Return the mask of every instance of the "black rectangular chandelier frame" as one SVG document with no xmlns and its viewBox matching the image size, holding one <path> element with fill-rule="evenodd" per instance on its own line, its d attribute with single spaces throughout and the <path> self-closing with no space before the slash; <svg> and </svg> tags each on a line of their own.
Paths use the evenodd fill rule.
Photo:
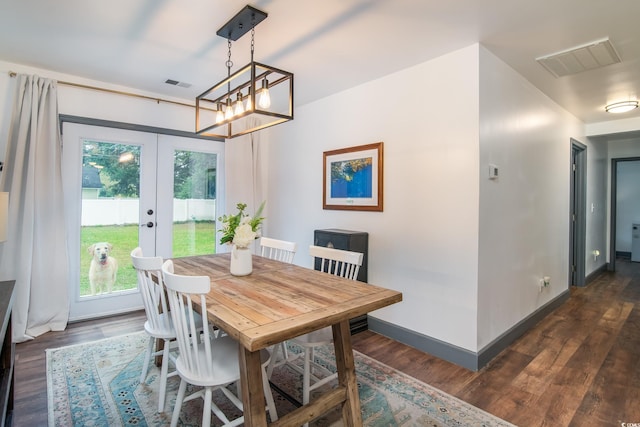
<svg viewBox="0 0 640 427">
<path fill-rule="evenodd" d="M 196 134 L 229 139 L 243 135 L 285 122 L 293 119 L 293 88 L 294 74 L 284 70 L 254 61 L 252 52 L 251 62 L 225 78 L 197 96 L 195 101 L 196 113 Z M 222 27 L 218 30 L 217 35 L 232 41 L 236 41 L 267 17 L 266 13 L 247 5 Z M 223 120 L 216 119 L 216 114 L 220 114 L 221 109 L 228 108 L 231 102 L 237 102 L 247 102 L 248 109 Z M 268 106 L 261 105 L 256 96 L 257 92 L 266 89 L 277 97 L 277 101 Z"/>
</svg>

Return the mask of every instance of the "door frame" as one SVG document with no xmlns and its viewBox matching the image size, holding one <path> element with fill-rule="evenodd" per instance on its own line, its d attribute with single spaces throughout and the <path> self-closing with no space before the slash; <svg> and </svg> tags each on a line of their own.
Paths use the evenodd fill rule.
<svg viewBox="0 0 640 427">
<path fill-rule="evenodd" d="M 136 132 L 154 136 L 157 145 L 157 139 L 159 135 L 166 135 L 174 137 L 181 137 L 188 138 L 192 140 L 197 139 L 215 141 L 219 144 L 222 140 L 217 138 L 205 137 L 200 137 L 193 133 L 178 131 L 147 126 L 143 126 L 117 122 L 73 116 L 60 115 L 59 120 L 61 136 L 65 128 L 64 123 L 91 126 L 102 128 L 110 128 L 116 131 L 123 131 Z M 102 316 L 119 314 L 143 308 L 139 294 L 136 289 L 121 295 L 127 299 L 122 301 L 123 305 L 116 310 L 108 309 L 97 315 Z M 91 296 L 87 301 L 89 305 L 86 305 L 79 309 L 75 309 L 75 315 L 70 311 L 70 321 L 78 321 L 96 317 L 92 309 L 95 304 L 100 304 L 99 299 L 91 300 Z M 71 281 L 77 282 L 76 272 L 69 277 Z M 77 295 L 70 295 L 70 299 L 80 297 Z M 157 157 L 155 153 L 153 162 L 157 163 Z M 67 152 L 68 155 L 75 156 L 74 152 Z M 224 180 L 220 180 L 220 185 L 224 185 Z M 224 190 L 220 190 L 219 194 L 224 194 Z M 224 154 L 221 159 L 224 161 Z"/>
<path fill-rule="evenodd" d="M 196 139 L 224 142 L 225 140 L 220 138 L 200 135 L 190 132 L 165 128 L 121 122 L 112 121 L 72 115 L 59 114 L 59 120 L 61 132 L 63 128 L 63 123 L 72 123 L 120 129 L 142 132 L 176 136 L 185 137 Z"/>
<path fill-rule="evenodd" d="M 585 269 L 586 267 L 586 172 L 587 146 L 572 138 L 571 143 L 570 170 L 570 225 L 569 282 L 569 286 L 573 285 L 583 287 L 586 283 Z"/>
<path fill-rule="evenodd" d="M 111 143 L 140 147 L 140 164 L 155 164 L 157 160 L 156 152 L 157 138 L 155 134 L 72 123 L 67 123 L 63 126 L 62 179 L 66 213 L 69 274 L 68 278 L 69 320 L 74 321 L 119 314 L 144 308 L 137 286 L 130 282 L 131 287 L 125 290 L 94 295 L 81 295 L 79 285 L 87 272 L 79 269 L 83 248 L 81 243 L 82 229 L 81 225 L 82 211 L 82 166 L 83 146 L 86 139 L 101 140 Z M 153 186 L 155 175 L 155 167 L 140 169 L 140 188 L 144 187 L 144 181 Z M 143 235 L 137 235 L 137 244 L 144 248 L 155 246 L 155 240 L 147 240 L 154 237 L 147 234 L 146 241 Z M 148 191 L 146 196 L 140 196 L 140 206 L 142 206 L 145 198 L 152 202 L 155 197 L 155 186 L 152 193 Z M 139 224 L 140 208 L 136 220 Z M 123 265 L 120 259 L 118 270 Z"/>
<path fill-rule="evenodd" d="M 640 161 L 640 157 L 625 157 L 621 158 L 611 158 L 610 179 L 611 184 L 610 189 L 610 228 L 609 261 L 607 268 L 608 271 L 616 271 L 616 242 L 617 220 L 616 221 L 617 213 L 617 166 L 619 162 L 636 161 Z"/>
</svg>

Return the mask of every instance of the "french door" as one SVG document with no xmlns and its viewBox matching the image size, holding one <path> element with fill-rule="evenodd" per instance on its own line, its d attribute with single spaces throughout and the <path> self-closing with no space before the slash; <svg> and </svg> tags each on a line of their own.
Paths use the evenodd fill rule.
<svg viewBox="0 0 640 427">
<path fill-rule="evenodd" d="M 130 252 L 138 245 L 146 256 L 160 256 L 164 258 L 215 253 L 217 244 L 215 227 L 217 215 L 217 206 L 223 206 L 224 172 L 224 143 L 214 141 L 72 123 L 63 123 L 63 180 L 67 213 L 68 244 L 70 257 L 70 321 L 115 314 L 142 308 L 135 272 L 130 261 Z"/>
</svg>

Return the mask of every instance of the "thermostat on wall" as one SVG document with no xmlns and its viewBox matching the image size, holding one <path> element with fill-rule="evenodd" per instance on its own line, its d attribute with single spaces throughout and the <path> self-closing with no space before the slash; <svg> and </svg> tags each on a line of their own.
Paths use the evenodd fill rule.
<svg viewBox="0 0 640 427">
<path fill-rule="evenodd" d="M 498 179 L 499 173 L 498 167 L 496 165 L 490 164 L 489 165 L 489 179 Z"/>
</svg>

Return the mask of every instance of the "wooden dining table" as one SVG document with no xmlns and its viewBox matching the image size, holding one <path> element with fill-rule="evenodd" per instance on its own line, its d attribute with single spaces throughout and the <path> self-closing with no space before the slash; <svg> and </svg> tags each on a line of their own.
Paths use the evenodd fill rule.
<svg viewBox="0 0 640 427">
<path fill-rule="evenodd" d="M 211 280 L 211 289 L 206 298 L 208 320 L 240 343 L 240 373 L 245 426 L 258 427 L 267 426 L 260 354 L 260 350 L 309 332 L 328 326 L 332 326 L 338 378 L 337 386 L 268 425 L 272 426 L 299 426 L 340 405 L 344 426 L 362 426 L 362 421 L 349 324 L 349 319 L 401 301 L 402 294 L 396 291 L 335 276 L 308 268 L 269 259 L 253 255 L 253 273 L 246 276 L 233 276 L 229 273 L 230 253 L 173 258 L 175 274 L 209 276 Z"/>
</svg>

